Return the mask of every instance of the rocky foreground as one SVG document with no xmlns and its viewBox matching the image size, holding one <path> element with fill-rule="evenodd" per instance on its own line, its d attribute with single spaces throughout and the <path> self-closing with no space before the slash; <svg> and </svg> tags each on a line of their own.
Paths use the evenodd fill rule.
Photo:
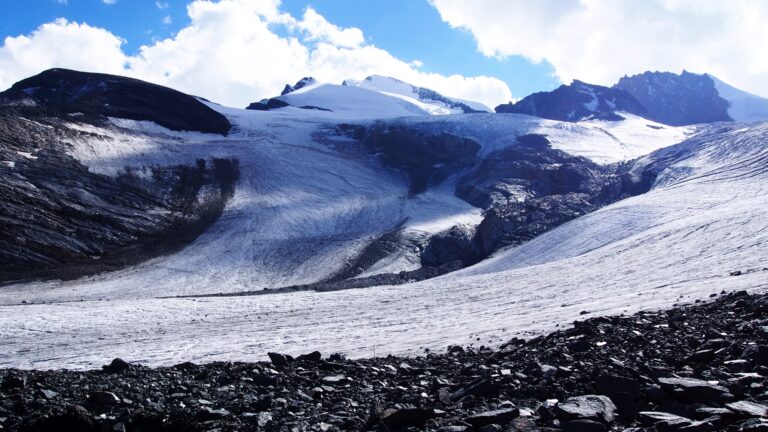
<svg viewBox="0 0 768 432">
<path fill-rule="evenodd" d="M 450 347 L 447 352 L 415 358 L 391 357 L 349 361 L 336 354 L 325 359 L 317 352 L 295 358 L 270 352 L 271 363 L 217 363 L 205 365 L 186 364 L 154 369 L 115 360 L 97 372 L 0 370 L 0 430 L 7 431 L 303 431 L 371 430 L 490 431 L 768 431 L 768 295 L 752 295 L 743 292 L 716 297 L 710 302 L 627 316 L 592 318 L 574 323 L 572 328 L 528 341 L 514 339 L 498 349 Z"/>
</svg>

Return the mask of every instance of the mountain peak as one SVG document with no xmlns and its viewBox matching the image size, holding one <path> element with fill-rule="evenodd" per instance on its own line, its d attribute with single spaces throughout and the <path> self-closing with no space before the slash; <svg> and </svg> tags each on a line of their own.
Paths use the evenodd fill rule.
<svg viewBox="0 0 768 432">
<path fill-rule="evenodd" d="M 731 121 L 728 111 L 729 105 L 728 101 L 721 96 L 716 88 L 713 80 L 708 75 L 701 75 L 683 71 L 680 75 L 670 72 L 647 72 L 640 74 L 621 78 L 614 88 L 628 92 L 638 100 L 646 108 L 649 118 L 670 125 L 685 125 L 723 121 Z"/>
<path fill-rule="evenodd" d="M 310 85 L 317 83 L 316 79 L 312 77 L 305 77 L 297 81 L 293 86 L 286 84 L 282 92 L 281 91 L 281 96 L 285 95 Z"/>
<path fill-rule="evenodd" d="M 226 117 L 210 108 L 195 97 L 169 88 L 132 78 L 98 73 L 91 73 L 59 68 L 54 68 L 18 82 L 9 89 L 0 94 L 0 104 L 20 104 L 42 107 L 61 113 L 71 113 L 75 112 L 136 120 L 152 121 L 171 130 L 184 130 L 223 134 L 227 134 L 231 126 Z"/>
<path fill-rule="evenodd" d="M 617 112 L 625 112 L 642 116 L 645 112 L 643 106 L 633 97 L 624 91 L 602 86 L 591 84 L 578 80 L 574 80 L 570 85 L 562 85 L 553 91 L 535 93 L 514 103 L 499 105 L 495 111 L 499 113 L 514 113 L 531 115 L 548 119 L 573 122 L 590 119 L 617 120 L 623 119 Z"/>
</svg>

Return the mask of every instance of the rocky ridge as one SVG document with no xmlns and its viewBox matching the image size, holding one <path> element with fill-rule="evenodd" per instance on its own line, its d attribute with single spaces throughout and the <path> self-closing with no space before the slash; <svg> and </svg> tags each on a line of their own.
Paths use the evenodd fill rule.
<svg viewBox="0 0 768 432">
<path fill-rule="evenodd" d="M 183 131 L 195 131 L 226 135 L 232 127 L 226 117 L 206 105 L 197 98 L 163 86 L 121 76 L 82 72 L 58 68 L 47 70 L 37 75 L 15 83 L 10 89 L 0 93 L 0 106 L 14 106 L 37 107 L 39 110 L 57 114 L 70 113 L 151 121 L 172 130 Z"/>
<path fill-rule="evenodd" d="M 279 431 L 400 430 L 467 431 L 768 431 L 768 295 L 739 292 L 717 296 L 716 300 L 626 316 L 586 318 L 567 329 L 529 340 L 513 339 L 498 348 L 453 346 L 443 353 L 429 353 L 417 358 L 390 357 L 355 360 L 313 352 L 296 358 L 269 352 L 270 362 L 244 363 L 185 364 L 153 369 L 116 359 L 97 372 L 0 370 L 0 430 L 21 431 L 67 430 L 78 431 L 229 431 L 256 430 Z"/>
</svg>

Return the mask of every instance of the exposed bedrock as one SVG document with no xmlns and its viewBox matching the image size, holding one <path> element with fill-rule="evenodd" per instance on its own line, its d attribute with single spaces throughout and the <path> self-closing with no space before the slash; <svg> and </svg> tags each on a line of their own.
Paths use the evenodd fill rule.
<svg viewBox="0 0 768 432">
<path fill-rule="evenodd" d="M 380 153 L 385 163 L 389 166 L 403 170 L 408 175 L 410 182 L 410 193 L 415 194 L 423 192 L 430 186 L 444 180 L 447 176 L 473 164 L 481 147 L 478 143 L 473 140 L 446 133 L 434 134 L 424 133 L 418 130 L 399 126 L 373 126 L 365 135 L 363 143 L 370 150 L 376 153 Z"/>
<path fill-rule="evenodd" d="M 48 110 L 53 113 L 75 113 L 151 121 L 172 130 L 198 131 L 208 133 L 227 134 L 232 126 L 226 117 L 207 106 L 197 98 L 166 87 L 134 79 L 112 75 L 82 72 L 64 69 L 50 69 L 37 75 L 18 82 L 4 92 L 0 93 L 0 105 L 21 106 L 33 106 Z"/>
<path fill-rule="evenodd" d="M 141 167 L 126 167 L 119 175 L 112 177 L 94 173 L 68 154 L 65 138 L 81 133 L 63 126 L 61 120 L 54 117 L 34 117 L 34 122 L 5 111 L 0 117 L 0 176 L 0 195 L 3 205 L 0 209 L 0 282 L 30 278 L 46 277 L 69 278 L 124 267 L 177 249 L 195 238 L 215 221 L 232 195 L 239 176 L 238 160 L 226 159 L 200 159 L 192 165 Z"/>
<path fill-rule="evenodd" d="M 484 210 L 484 218 L 478 226 L 459 225 L 430 237 L 423 246 L 421 254 L 422 265 L 433 267 L 459 262 L 465 267 L 485 258 L 500 248 L 525 242 L 557 226 L 618 200 L 648 192 L 664 163 L 639 164 L 635 161 L 609 165 L 599 165 L 584 157 L 575 156 L 553 148 L 545 135 L 529 134 L 509 137 L 513 144 L 484 155 L 480 154 L 481 144 L 474 140 L 438 129 L 380 122 L 366 128 L 346 125 L 340 129 L 349 136 L 361 140 L 365 148 L 380 154 L 387 166 L 402 170 L 409 179 L 411 194 L 419 194 L 453 176 L 456 196 Z M 462 131 L 467 136 L 481 135 Z"/>
</svg>

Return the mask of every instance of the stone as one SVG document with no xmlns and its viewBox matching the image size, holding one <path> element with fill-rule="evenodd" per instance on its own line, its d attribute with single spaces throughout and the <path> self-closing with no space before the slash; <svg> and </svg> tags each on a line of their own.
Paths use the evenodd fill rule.
<svg viewBox="0 0 768 432">
<path fill-rule="evenodd" d="M 733 400 L 733 395 L 724 387 L 714 383 L 694 378 L 660 378 L 658 381 L 663 388 L 682 401 L 688 403 L 722 403 L 728 401 Z"/>
<path fill-rule="evenodd" d="M 556 399 L 548 399 L 541 403 L 536 410 L 536 414 L 544 421 L 548 421 L 556 418 L 555 413 L 555 408 L 558 402 Z"/>
<path fill-rule="evenodd" d="M 603 395 L 608 396 L 617 407 L 618 412 L 626 419 L 634 418 L 637 413 L 638 409 L 637 399 L 641 396 L 641 389 L 640 382 L 634 379 L 616 375 L 604 374 L 597 378 L 595 386 L 596 392 Z"/>
<path fill-rule="evenodd" d="M 329 376 L 326 376 L 322 378 L 322 382 L 329 384 L 342 384 L 347 382 L 348 380 L 346 376 L 344 375 L 333 375 Z"/>
<path fill-rule="evenodd" d="M 102 370 L 106 373 L 110 374 L 114 374 L 121 373 L 129 369 L 130 369 L 130 364 L 127 362 L 119 358 L 114 358 L 109 365 L 102 366 Z"/>
<path fill-rule="evenodd" d="M 380 422 L 385 426 L 394 428 L 405 427 L 418 427 L 423 425 L 429 420 L 438 416 L 434 409 L 418 408 L 401 408 L 399 409 L 388 409 L 383 412 L 380 418 Z"/>
<path fill-rule="evenodd" d="M 469 426 L 459 425 L 452 425 L 448 426 L 443 426 L 438 429 L 438 432 L 470 432 L 471 428 Z"/>
<path fill-rule="evenodd" d="M 518 408 L 506 408 L 504 409 L 499 409 L 491 411 L 487 411 L 472 415 L 466 419 L 466 422 L 471 424 L 475 427 L 479 427 L 491 424 L 495 424 L 504 425 L 510 422 L 519 416 L 520 412 Z"/>
<path fill-rule="evenodd" d="M 562 427 L 563 432 L 605 432 L 609 429 L 602 423 L 596 421 L 590 420 L 576 420 L 565 423 Z"/>
<path fill-rule="evenodd" d="M 26 387 L 27 379 L 25 375 L 10 375 L 5 378 L 0 386 L 3 391 L 8 392 L 21 391 Z"/>
<path fill-rule="evenodd" d="M 96 391 L 91 393 L 86 402 L 87 406 L 91 407 L 97 412 L 107 412 L 119 404 L 120 400 L 118 396 L 111 392 L 105 391 Z"/>
<path fill-rule="evenodd" d="M 472 395 L 477 396 L 488 395 L 498 393 L 499 389 L 499 386 L 484 378 L 479 378 L 453 393 L 450 398 L 455 401 L 456 401 L 464 397 Z"/>
<path fill-rule="evenodd" d="M 639 418 L 642 424 L 649 426 L 653 426 L 659 432 L 685 431 L 692 432 L 703 432 L 713 430 L 712 425 L 706 421 L 694 421 L 685 417 L 680 416 L 669 413 L 663 412 L 644 411 L 639 413 Z"/>
<path fill-rule="evenodd" d="M 739 401 L 726 404 L 726 407 L 730 410 L 740 415 L 747 417 L 768 417 L 768 407 L 764 405 L 749 401 Z"/>
<path fill-rule="evenodd" d="M 94 429 L 94 423 L 86 409 L 78 405 L 68 405 L 63 412 L 58 413 L 48 416 L 43 416 L 32 419 L 26 430 L 35 431 L 56 431 L 79 432 L 92 432 Z"/>
<path fill-rule="evenodd" d="M 223 408 L 219 409 L 214 409 L 208 406 L 204 406 L 199 409 L 197 417 L 201 420 L 214 420 L 224 418 L 230 415 L 230 412 Z"/>
<path fill-rule="evenodd" d="M 743 432 L 768 432 L 768 422 L 763 419 L 751 419 L 741 423 L 739 431 Z"/>
<path fill-rule="evenodd" d="M 603 423 L 611 423 L 614 419 L 616 408 L 612 401 L 607 397 L 603 395 L 584 395 L 570 398 L 557 404 L 554 409 L 556 417 L 562 422 L 566 422 L 578 420 L 588 420 L 597 421 Z"/>
<path fill-rule="evenodd" d="M 314 351 L 308 354 L 300 355 L 295 359 L 298 361 L 306 361 L 317 362 L 322 360 L 322 354 L 318 351 Z"/>
<path fill-rule="evenodd" d="M 764 345 L 748 345 L 742 353 L 741 358 L 751 361 L 754 365 L 768 366 L 768 346 Z"/>
<path fill-rule="evenodd" d="M 711 361 L 715 358 L 716 354 L 715 355 L 715 350 L 711 349 L 700 350 L 695 352 L 689 356 L 686 360 L 687 363 L 707 363 Z"/>
<path fill-rule="evenodd" d="M 41 389 L 36 393 L 40 396 L 46 399 L 52 399 L 56 397 L 59 393 L 48 389 Z"/>
<path fill-rule="evenodd" d="M 272 352 L 268 352 L 268 355 L 272 364 L 276 366 L 283 366 L 288 365 L 289 361 L 287 356 L 279 353 Z"/>
</svg>

